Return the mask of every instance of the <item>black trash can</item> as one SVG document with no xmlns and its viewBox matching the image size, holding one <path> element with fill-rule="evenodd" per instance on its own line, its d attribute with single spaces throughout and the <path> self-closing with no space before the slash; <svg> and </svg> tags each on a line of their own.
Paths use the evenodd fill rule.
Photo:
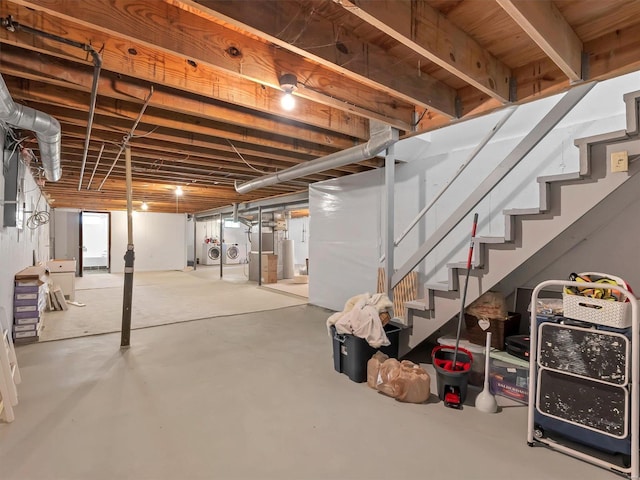
<svg viewBox="0 0 640 480">
<path fill-rule="evenodd" d="M 384 328 L 386 334 L 390 342 L 390 345 L 377 348 L 371 347 L 364 339 L 348 334 L 338 334 L 333 324 L 331 328 L 333 347 L 334 367 L 337 372 L 346 374 L 352 381 L 360 383 L 366 381 L 367 377 L 367 362 L 374 355 L 377 350 L 380 350 L 391 358 L 398 358 L 400 332 L 402 327 L 389 322 Z"/>
</svg>

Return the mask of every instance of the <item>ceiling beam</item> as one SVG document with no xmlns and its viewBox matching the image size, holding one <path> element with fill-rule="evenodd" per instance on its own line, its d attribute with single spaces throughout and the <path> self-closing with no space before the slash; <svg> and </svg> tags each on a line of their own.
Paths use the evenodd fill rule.
<svg viewBox="0 0 640 480">
<path fill-rule="evenodd" d="M 455 90 L 430 76 L 421 72 L 418 65 L 409 65 L 405 60 L 394 57 L 387 50 L 360 39 L 347 28 L 318 14 L 315 3 L 307 0 L 301 4 L 289 2 L 265 2 L 261 0 L 244 0 L 241 8 L 235 3 L 222 0 L 166 0 L 167 2 L 215 22 L 224 22 L 338 72 L 348 78 L 377 89 L 402 100 L 427 108 L 451 118 L 456 117 Z M 268 14 L 255 15 L 255 11 L 268 10 Z"/>
<path fill-rule="evenodd" d="M 95 29 L 109 35 L 140 43 L 157 51 L 182 57 L 199 65 L 206 65 L 233 77 L 247 80 L 280 91 L 278 79 L 284 73 L 296 73 L 301 87 L 296 95 L 321 104 L 387 123 L 401 130 L 410 131 L 414 109 L 412 105 L 398 101 L 391 101 L 386 93 L 368 87 L 292 53 L 209 21 L 199 16 L 168 4 L 159 2 L 137 3 L 134 9 L 127 2 L 114 0 L 109 3 L 77 0 L 12 0 L 17 4 Z"/>
<path fill-rule="evenodd" d="M 274 116 L 259 115 L 250 110 L 234 109 L 225 103 L 212 100 L 207 97 L 195 97 L 170 89 L 155 87 L 154 92 L 149 105 L 172 111 L 201 116 L 212 120 L 237 126 L 239 131 L 244 132 L 254 129 L 276 136 L 273 132 L 277 132 L 282 141 L 293 138 L 303 141 L 344 148 L 348 148 L 353 145 L 353 137 L 364 140 L 369 138 L 368 122 L 357 118 L 345 118 L 326 108 L 310 108 L 305 118 L 308 124 L 284 119 L 280 121 Z M 0 55 L 0 70 L 18 77 L 33 79 L 87 92 L 91 90 L 93 75 L 92 67 L 67 60 L 46 55 L 33 55 L 20 48 L 14 46 L 2 45 L 2 55 Z M 97 88 L 100 94 L 114 98 L 143 103 L 149 92 L 150 86 L 117 73 L 102 71 Z M 259 98 L 262 94 L 262 89 L 257 89 L 256 94 Z M 3 33 L 4 29 L 0 29 L 0 43 Z"/>
<path fill-rule="evenodd" d="M 582 79 L 582 42 L 564 17 L 552 1 L 548 0 L 496 0 L 503 9 L 564 73 L 573 83 Z"/>
<path fill-rule="evenodd" d="M 141 138 L 138 142 L 130 142 L 131 147 L 136 149 L 136 154 L 133 158 L 134 161 L 152 165 L 159 170 L 163 168 L 176 169 L 181 169 L 183 173 L 198 172 L 205 173 L 218 179 L 227 178 L 231 184 L 235 180 L 244 180 L 254 178 L 259 174 L 240 162 L 232 162 L 213 157 L 187 154 L 180 150 L 163 150 L 160 144 L 145 142 Z M 67 126 L 68 133 L 63 136 L 65 143 L 63 151 L 64 162 L 63 167 L 64 169 L 71 164 L 76 164 L 72 160 L 82 156 L 83 148 L 83 139 L 80 133 L 80 129 Z M 115 157 L 119 148 L 109 144 L 103 155 L 98 172 L 106 173 L 109 167 L 109 161 Z M 320 181 L 342 175 L 338 172 L 325 173 L 304 177 L 311 181 Z M 94 165 L 94 158 L 99 150 L 97 145 L 105 139 L 101 138 L 90 147 L 90 164 Z M 270 168 L 263 173 L 273 173 L 280 168 L 276 165 L 262 165 L 261 168 Z M 171 182 L 171 177 L 166 179 Z M 124 168 L 121 163 L 120 168 Z"/>
<path fill-rule="evenodd" d="M 232 152 L 234 157 L 238 154 L 285 161 L 295 164 L 333 153 L 336 149 L 312 149 L 304 152 L 258 145 L 253 138 L 239 135 L 233 139 L 225 132 L 211 127 L 207 120 L 148 107 L 138 128 L 139 135 L 153 130 L 152 138 L 163 138 L 181 145 L 215 149 L 227 152 Z M 77 125 L 86 124 L 87 116 L 86 110 L 89 104 L 89 94 L 85 92 L 70 90 L 57 86 L 35 81 L 25 81 L 5 73 L 3 77 L 15 100 L 44 111 L 57 118 L 61 115 L 75 119 Z M 133 103 L 99 96 L 95 108 L 95 116 L 103 118 L 98 122 L 111 127 L 123 135 L 129 130 L 139 113 L 140 107 Z M 352 166 L 340 167 L 346 172 L 356 173 L 363 170 Z M 107 122 L 107 118 L 114 119 Z"/>
<path fill-rule="evenodd" d="M 132 41 L 119 39 L 68 21 L 7 3 L 0 3 L 0 10 L 5 14 L 13 14 L 27 25 L 40 25 L 42 29 L 63 35 L 73 32 L 74 38 L 92 40 L 101 50 L 103 76 L 107 71 L 116 84 L 132 81 L 126 77 L 139 78 L 138 84 L 147 81 L 158 89 L 160 85 L 201 96 L 200 101 L 217 105 L 217 115 L 220 120 L 237 125 L 254 125 L 258 129 L 272 132 L 279 127 L 284 132 L 291 128 L 283 122 L 276 122 L 265 116 L 256 113 L 276 114 L 302 127 L 305 123 L 328 131 L 351 136 L 366 140 L 369 136 L 369 129 L 367 120 L 352 113 L 316 104 L 302 99 L 295 111 L 290 113 L 283 110 L 280 105 L 281 92 L 261 86 L 247 80 L 226 76 L 205 65 L 192 66 L 184 58 L 166 53 L 162 54 L 147 46 Z M 77 48 L 20 31 L 12 32 L 0 28 L 0 42 L 69 61 L 44 60 L 59 67 L 83 71 L 91 79 L 92 70 L 80 65 L 91 65 L 84 53 Z M 145 99 L 146 93 L 132 94 L 136 98 Z M 149 91 L 149 85 L 139 85 L 140 90 Z M 62 79 L 67 78 L 63 71 L 57 75 Z M 191 96 L 181 95 L 187 100 L 193 100 Z M 231 107 L 236 105 L 249 111 Z M 3 47 L 4 53 L 10 49 Z M 20 51 L 23 58 L 25 51 Z M 173 96 L 180 96 L 178 91 Z"/>
<path fill-rule="evenodd" d="M 452 23 L 442 14 L 422 0 L 409 1 L 387 0 L 368 1 L 356 0 L 333 0 L 351 13 L 410 48 L 425 58 L 490 96 L 504 103 L 510 102 L 510 69 L 482 47 L 471 37 Z"/>
</svg>

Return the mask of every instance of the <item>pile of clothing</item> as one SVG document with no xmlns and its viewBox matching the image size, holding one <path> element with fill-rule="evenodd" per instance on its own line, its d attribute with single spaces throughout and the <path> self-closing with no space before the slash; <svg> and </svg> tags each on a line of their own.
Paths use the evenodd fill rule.
<svg viewBox="0 0 640 480">
<path fill-rule="evenodd" d="M 390 318 L 390 316 L 385 314 L 392 309 L 393 304 L 386 294 L 380 293 L 372 295 L 365 293 L 353 297 L 348 300 L 345 305 L 343 311 L 334 313 L 327 320 L 327 327 L 331 336 L 330 326 L 334 325 L 338 334 L 349 334 L 365 339 L 370 346 L 374 348 L 391 345 L 384 330 L 384 326 L 382 318 Z"/>
</svg>

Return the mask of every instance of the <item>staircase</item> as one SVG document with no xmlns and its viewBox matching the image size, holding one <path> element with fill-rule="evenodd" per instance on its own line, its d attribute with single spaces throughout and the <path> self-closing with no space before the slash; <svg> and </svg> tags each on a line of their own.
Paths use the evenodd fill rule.
<svg viewBox="0 0 640 480">
<path fill-rule="evenodd" d="M 516 271 L 526 261 L 542 251 L 544 247 L 582 219 L 583 228 L 595 230 L 599 226 L 597 221 L 585 220 L 584 216 L 591 211 L 606 208 L 605 203 L 621 202 L 640 191 L 640 162 L 632 162 L 640 153 L 639 111 L 640 101 L 640 91 L 624 95 L 627 125 L 625 130 L 579 139 L 574 142 L 580 151 L 579 172 L 538 177 L 539 195 L 539 205 L 534 208 L 504 210 L 505 230 L 504 236 L 496 237 L 477 236 L 474 241 L 475 248 L 468 286 L 467 305 Z M 410 332 L 407 344 L 401 345 L 403 353 L 413 348 L 459 314 L 460 306 L 459 288 L 462 284 L 460 277 L 466 273 L 466 260 L 447 265 L 448 277 L 445 282 L 425 283 L 423 298 L 405 303 L 406 311 L 405 320 Z M 629 157 L 629 171 L 612 173 L 609 163 L 610 153 L 627 150 Z M 565 243 L 573 240 L 565 238 Z"/>
</svg>

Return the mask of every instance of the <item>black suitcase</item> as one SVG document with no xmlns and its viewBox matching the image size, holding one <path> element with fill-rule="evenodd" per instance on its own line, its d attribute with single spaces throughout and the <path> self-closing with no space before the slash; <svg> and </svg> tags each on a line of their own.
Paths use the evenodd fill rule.
<svg viewBox="0 0 640 480">
<path fill-rule="evenodd" d="M 530 337 L 527 333 L 526 335 L 515 335 L 506 337 L 505 342 L 505 348 L 508 353 L 514 356 L 524 360 L 528 361 L 530 357 Z"/>
</svg>

